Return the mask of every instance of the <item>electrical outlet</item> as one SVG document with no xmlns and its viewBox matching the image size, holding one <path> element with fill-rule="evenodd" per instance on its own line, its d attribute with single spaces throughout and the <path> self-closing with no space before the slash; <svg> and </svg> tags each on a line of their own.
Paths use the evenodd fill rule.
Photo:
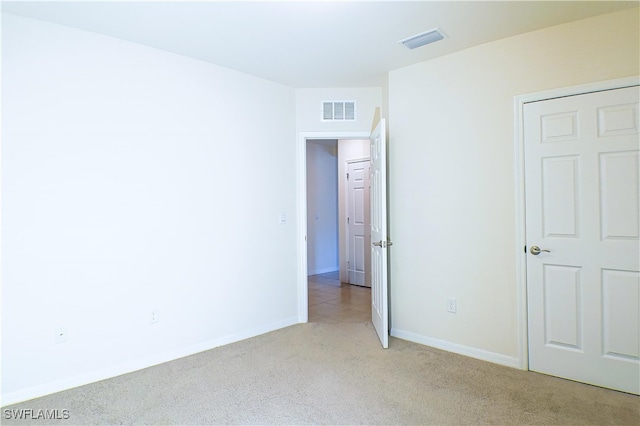
<svg viewBox="0 0 640 426">
<path fill-rule="evenodd" d="M 159 311 L 157 308 L 150 310 L 149 321 L 150 324 L 159 322 Z"/>
<path fill-rule="evenodd" d="M 67 331 L 66 327 L 59 327 L 54 329 L 54 341 L 56 344 L 65 343 L 67 342 L 68 334 L 67 336 Z"/>
<path fill-rule="evenodd" d="M 457 311 L 457 300 L 454 298 L 448 298 L 447 301 L 447 311 L 451 313 L 456 313 Z"/>
</svg>

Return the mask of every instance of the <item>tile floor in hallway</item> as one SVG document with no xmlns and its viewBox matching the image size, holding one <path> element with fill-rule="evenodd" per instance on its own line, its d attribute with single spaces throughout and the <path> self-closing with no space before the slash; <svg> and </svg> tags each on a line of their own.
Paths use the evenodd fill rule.
<svg viewBox="0 0 640 426">
<path fill-rule="evenodd" d="M 339 279 L 339 273 L 337 272 L 308 276 L 309 322 L 366 322 L 371 321 L 371 289 L 364 287 L 341 283 Z"/>
</svg>

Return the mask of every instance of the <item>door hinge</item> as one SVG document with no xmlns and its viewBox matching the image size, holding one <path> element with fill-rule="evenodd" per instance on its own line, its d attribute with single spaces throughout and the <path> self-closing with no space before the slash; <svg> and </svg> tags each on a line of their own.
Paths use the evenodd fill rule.
<svg viewBox="0 0 640 426">
<path fill-rule="evenodd" d="M 351 223 L 350 222 L 350 218 L 348 216 L 347 220 L 347 224 Z"/>
<path fill-rule="evenodd" d="M 527 251 L 527 247 L 525 244 L 524 248 L 524 252 L 526 255 Z"/>
<path fill-rule="evenodd" d="M 349 173 L 346 174 L 347 180 L 349 180 Z"/>
</svg>

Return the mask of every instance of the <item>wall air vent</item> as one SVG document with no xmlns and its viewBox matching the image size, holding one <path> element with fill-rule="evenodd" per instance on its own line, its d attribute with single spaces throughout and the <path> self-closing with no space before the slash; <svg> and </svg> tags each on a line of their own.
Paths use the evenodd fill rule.
<svg viewBox="0 0 640 426">
<path fill-rule="evenodd" d="M 354 121 L 356 111 L 355 101 L 322 101 L 322 121 Z"/>
<path fill-rule="evenodd" d="M 441 40 L 445 38 L 445 34 L 441 32 L 438 28 L 431 30 L 409 37 L 398 42 L 404 45 L 409 49 L 413 49 Z"/>
</svg>

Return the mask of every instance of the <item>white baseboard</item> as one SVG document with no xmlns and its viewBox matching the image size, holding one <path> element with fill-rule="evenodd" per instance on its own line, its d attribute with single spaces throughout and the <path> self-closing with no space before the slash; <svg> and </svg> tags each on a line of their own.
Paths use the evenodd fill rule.
<svg viewBox="0 0 640 426">
<path fill-rule="evenodd" d="M 339 271 L 339 267 L 335 266 L 333 267 L 323 268 L 311 270 L 308 271 L 308 276 L 314 275 L 327 273 L 331 272 L 335 272 Z"/>
<path fill-rule="evenodd" d="M 398 329 L 391 328 L 391 336 L 447 351 L 501 365 L 514 368 L 521 369 L 521 363 L 517 357 L 512 357 L 476 348 L 458 344 Z"/>
<path fill-rule="evenodd" d="M 263 334 L 299 323 L 297 316 L 238 333 L 207 341 L 168 352 L 121 364 L 108 367 L 84 374 L 50 382 L 18 391 L 2 395 L 0 406 L 5 406 L 21 402 L 88 384 L 122 375 L 167 362 L 225 345 Z"/>
</svg>

